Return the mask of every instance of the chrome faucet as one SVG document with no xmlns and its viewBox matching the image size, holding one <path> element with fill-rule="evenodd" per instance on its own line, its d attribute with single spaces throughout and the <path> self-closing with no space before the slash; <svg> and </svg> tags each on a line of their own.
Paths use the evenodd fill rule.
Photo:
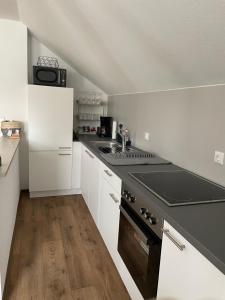
<svg viewBox="0 0 225 300">
<path fill-rule="evenodd" d="M 129 139 L 129 132 L 127 128 L 123 129 L 121 129 L 119 135 L 120 133 L 120 135 L 122 139 L 122 152 L 125 152 L 126 150 L 126 144 Z"/>
</svg>

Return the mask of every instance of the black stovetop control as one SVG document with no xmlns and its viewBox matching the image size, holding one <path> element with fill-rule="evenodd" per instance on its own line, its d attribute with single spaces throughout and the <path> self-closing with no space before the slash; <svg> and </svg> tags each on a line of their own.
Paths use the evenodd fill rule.
<svg viewBox="0 0 225 300">
<path fill-rule="evenodd" d="M 123 183 L 122 194 L 122 200 L 126 202 L 129 207 L 133 209 L 136 213 L 145 223 L 145 224 L 160 235 L 161 233 L 161 229 L 163 224 L 163 220 L 160 216 L 155 209 L 153 209 L 151 204 L 143 200 L 141 196 L 131 191 L 133 189 L 128 186 L 124 184 Z"/>
</svg>

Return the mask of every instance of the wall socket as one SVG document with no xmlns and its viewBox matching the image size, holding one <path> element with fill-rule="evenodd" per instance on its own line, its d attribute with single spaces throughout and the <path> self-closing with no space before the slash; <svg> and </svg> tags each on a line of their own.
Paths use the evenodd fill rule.
<svg viewBox="0 0 225 300">
<path fill-rule="evenodd" d="M 149 141 L 150 137 L 149 132 L 145 132 L 144 135 L 144 139 L 147 141 Z"/>
<path fill-rule="evenodd" d="M 218 164 L 223 165 L 224 163 L 224 153 L 223 152 L 215 151 L 214 158 L 214 162 Z"/>
</svg>

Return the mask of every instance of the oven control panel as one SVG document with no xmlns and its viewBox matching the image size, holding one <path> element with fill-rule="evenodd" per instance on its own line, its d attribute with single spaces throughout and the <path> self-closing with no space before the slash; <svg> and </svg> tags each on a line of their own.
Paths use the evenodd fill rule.
<svg viewBox="0 0 225 300">
<path fill-rule="evenodd" d="M 125 189 L 122 193 L 122 196 L 131 203 L 134 203 L 136 201 L 136 197 L 130 193 L 126 190 Z"/>
<path fill-rule="evenodd" d="M 162 235 L 161 229 L 163 224 L 163 219 L 159 215 L 156 210 L 152 208 L 151 205 L 150 201 L 147 201 L 143 199 L 140 195 L 134 194 L 135 193 L 131 191 L 131 189 L 124 185 L 123 184 L 122 193 L 122 199 L 124 199 L 129 205 L 139 216 L 150 228 L 158 234 L 156 235 Z"/>
</svg>

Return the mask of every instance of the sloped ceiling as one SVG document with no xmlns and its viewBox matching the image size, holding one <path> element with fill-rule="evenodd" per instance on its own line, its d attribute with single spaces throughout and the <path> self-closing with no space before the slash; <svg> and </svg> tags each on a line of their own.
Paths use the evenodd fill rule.
<svg viewBox="0 0 225 300">
<path fill-rule="evenodd" d="M 82 74 L 109 94 L 144 92 L 149 91 L 200 85 L 221 83 L 225 83 L 225 1 L 212 0 L 74 0 L 17 0 L 20 18 L 37 38 L 56 53 L 62 57 Z"/>
</svg>

